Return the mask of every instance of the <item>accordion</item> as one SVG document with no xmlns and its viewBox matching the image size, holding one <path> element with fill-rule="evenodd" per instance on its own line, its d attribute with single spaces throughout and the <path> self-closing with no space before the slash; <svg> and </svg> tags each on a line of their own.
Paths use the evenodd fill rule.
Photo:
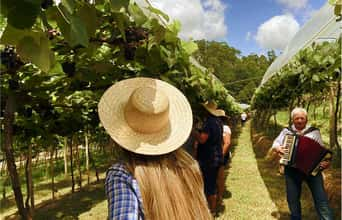
<svg viewBox="0 0 342 220">
<path fill-rule="evenodd" d="M 284 143 L 285 152 L 282 158 L 280 158 L 280 164 L 296 168 L 302 172 L 307 175 L 311 175 L 315 176 L 321 169 L 320 162 L 327 160 L 332 160 L 332 152 L 322 146 L 314 140 L 305 136 L 291 135 L 286 135 Z"/>
</svg>

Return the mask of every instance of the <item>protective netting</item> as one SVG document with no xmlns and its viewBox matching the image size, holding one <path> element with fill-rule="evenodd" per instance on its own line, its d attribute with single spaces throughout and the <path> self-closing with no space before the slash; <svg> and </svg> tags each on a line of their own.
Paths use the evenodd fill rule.
<svg viewBox="0 0 342 220">
<path fill-rule="evenodd" d="M 337 21 L 337 17 L 334 13 L 334 7 L 327 2 L 319 11 L 315 13 L 311 19 L 301 28 L 291 40 L 281 55 L 277 57 L 267 70 L 264 75 L 260 87 L 266 82 L 285 65 L 289 62 L 294 55 L 300 50 L 306 47 L 311 45 L 313 42 L 334 41 L 340 36 L 341 32 L 341 21 Z"/>
</svg>

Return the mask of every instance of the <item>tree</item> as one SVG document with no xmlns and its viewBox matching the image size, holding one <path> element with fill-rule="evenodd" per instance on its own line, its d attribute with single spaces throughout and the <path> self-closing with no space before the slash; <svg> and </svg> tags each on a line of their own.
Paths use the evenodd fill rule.
<svg viewBox="0 0 342 220">
<path fill-rule="evenodd" d="M 256 86 L 260 83 L 263 75 L 275 57 L 274 51 L 269 51 L 269 56 L 273 56 L 271 58 L 267 58 L 263 55 L 250 54 L 250 55 L 241 57 L 240 51 L 230 46 L 225 42 L 218 42 L 201 40 L 197 42 L 199 49 L 194 53 L 194 57 L 204 66 L 212 70 L 212 71 L 225 85 L 231 95 L 241 102 L 251 102 L 244 95 L 244 100 L 241 100 L 239 94 L 252 80 Z M 251 90 L 247 93 L 250 94 L 254 92 L 256 88 L 255 85 L 252 89 L 251 84 L 247 87 Z M 252 97 L 249 94 L 248 97 Z"/>
</svg>

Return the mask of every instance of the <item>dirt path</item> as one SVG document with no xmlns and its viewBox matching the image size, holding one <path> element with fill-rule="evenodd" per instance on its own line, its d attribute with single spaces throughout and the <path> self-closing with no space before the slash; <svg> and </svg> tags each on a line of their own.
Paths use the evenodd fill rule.
<svg viewBox="0 0 342 220">
<path fill-rule="evenodd" d="M 262 220 L 271 219 L 276 219 L 275 213 L 278 213 L 277 207 L 272 200 L 266 187 L 259 171 L 257 163 L 250 139 L 250 126 L 248 122 L 242 129 L 237 145 L 234 150 L 229 169 L 226 169 L 227 178 L 226 179 L 226 190 L 223 201 L 225 209 L 219 215 L 216 219 L 228 220 L 235 219 L 240 220 L 244 219 L 248 220 L 253 219 L 253 220 L 258 219 Z"/>
</svg>

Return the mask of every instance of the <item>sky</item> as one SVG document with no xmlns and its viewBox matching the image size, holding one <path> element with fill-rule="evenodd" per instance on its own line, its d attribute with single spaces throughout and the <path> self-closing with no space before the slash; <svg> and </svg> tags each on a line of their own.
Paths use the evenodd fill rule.
<svg viewBox="0 0 342 220">
<path fill-rule="evenodd" d="M 194 40 L 205 39 L 209 41 L 225 41 L 229 45 L 240 51 L 242 56 L 246 56 L 250 54 L 265 54 L 272 49 L 279 53 L 284 49 L 289 41 L 310 17 L 325 4 L 328 0 L 150 0 L 153 6 L 161 10 L 170 16 L 171 20 L 177 19 L 181 22 L 182 28 L 179 36 L 185 40 L 193 39 Z"/>
</svg>

